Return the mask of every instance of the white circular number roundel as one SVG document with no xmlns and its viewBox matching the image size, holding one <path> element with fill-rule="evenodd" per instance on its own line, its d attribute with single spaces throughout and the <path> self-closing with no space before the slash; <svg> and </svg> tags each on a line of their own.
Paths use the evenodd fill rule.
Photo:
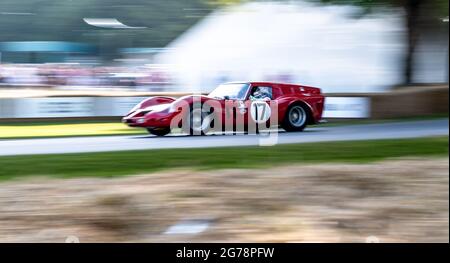
<svg viewBox="0 0 450 263">
<path fill-rule="evenodd" d="M 271 109 L 268 103 L 264 101 L 253 101 L 251 104 L 250 111 L 252 119 L 257 123 L 263 123 L 267 121 L 270 118 L 271 114 Z"/>
</svg>

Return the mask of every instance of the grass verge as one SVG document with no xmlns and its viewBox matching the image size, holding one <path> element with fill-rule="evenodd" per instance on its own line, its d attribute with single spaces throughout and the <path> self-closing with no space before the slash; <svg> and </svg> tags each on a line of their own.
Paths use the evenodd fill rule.
<svg viewBox="0 0 450 263">
<path fill-rule="evenodd" d="M 76 122 L 72 123 L 67 123 L 39 124 L 35 123 L 25 124 L 4 124 L 0 125 L 0 139 L 20 139 L 41 138 L 64 137 L 91 136 L 123 135 L 142 134 L 146 133 L 145 129 L 131 128 L 128 127 L 122 123 L 118 122 L 111 122 L 79 123 Z"/>
<path fill-rule="evenodd" d="M 12 156 L 0 157 L 0 180 L 29 176 L 74 177 L 92 176 L 97 177 L 110 177 L 152 172 L 165 169 L 176 168 L 205 169 L 240 168 L 261 168 L 284 164 L 331 162 L 351 162 L 356 163 L 376 161 L 388 158 L 428 156 L 443 156 L 448 155 L 448 136 L 438 137 L 408 139 L 336 142 L 278 145 L 270 147 L 232 147 L 197 149 L 173 149 L 94 153 L 45 155 Z"/>
</svg>

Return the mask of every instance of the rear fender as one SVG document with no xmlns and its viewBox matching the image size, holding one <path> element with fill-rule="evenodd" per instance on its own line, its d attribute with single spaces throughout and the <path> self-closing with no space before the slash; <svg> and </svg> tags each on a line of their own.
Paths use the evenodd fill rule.
<svg viewBox="0 0 450 263">
<path fill-rule="evenodd" d="M 313 109 L 311 105 L 306 101 L 295 97 L 285 96 L 281 97 L 283 98 L 279 98 L 279 104 L 280 102 L 279 109 L 279 118 L 283 119 L 284 117 L 287 113 L 287 111 L 292 105 L 297 104 L 303 105 L 307 110 L 308 111 L 309 119 L 308 124 L 312 124 L 316 122 Z"/>
</svg>

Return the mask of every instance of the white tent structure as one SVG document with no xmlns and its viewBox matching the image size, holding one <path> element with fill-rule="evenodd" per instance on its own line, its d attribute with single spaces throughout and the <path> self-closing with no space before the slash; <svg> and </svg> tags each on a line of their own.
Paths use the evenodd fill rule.
<svg viewBox="0 0 450 263">
<path fill-rule="evenodd" d="M 171 66 L 177 84 L 185 90 L 196 91 L 209 91 L 221 82 L 228 81 L 269 80 L 298 83 L 320 87 L 326 92 L 374 92 L 381 91 L 400 82 L 400 71 L 404 35 L 401 17 L 390 14 L 372 16 L 354 17 L 360 12 L 360 8 L 349 6 L 328 6 L 306 3 L 285 4 L 265 2 L 254 2 L 214 12 L 185 33 L 168 46 L 171 51 L 160 54 L 156 59 L 158 63 Z"/>
</svg>

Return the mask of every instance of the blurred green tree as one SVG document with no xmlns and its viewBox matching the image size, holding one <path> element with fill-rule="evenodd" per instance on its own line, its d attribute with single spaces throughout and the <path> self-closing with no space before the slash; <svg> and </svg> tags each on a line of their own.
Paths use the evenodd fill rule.
<svg viewBox="0 0 450 263">
<path fill-rule="evenodd" d="M 99 45 L 103 55 L 113 54 L 118 48 L 129 47 L 163 47 L 186 30 L 211 11 L 211 6 L 203 0 L 76 0 L 0 0 L 0 42 L 5 41 L 72 41 L 89 43 Z M 135 26 L 143 26 L 147 29 L 101 29 L 85 24 L 82 18 L 115 18 L 126 25 Z"/>
<path fill-rule="evenodd" d="M 420 27 L 428 22 L 435 23 L 440 23 L 443 18 L 448 17 L 449 5 L 449 0 L 318 0 L 327 4 L 349 4 L 361 6 L 368 12 L 372 12 L 374 8 L 382 6 L 389 7 L 398 7 L 403 9 L 405 13 L 405 27 L 407 31 L 405 56 L 403 64 L 403 84 L 408 85 L 413 84 L 414 64 L 416 49 L 420 33 Z"/>
</svg>

